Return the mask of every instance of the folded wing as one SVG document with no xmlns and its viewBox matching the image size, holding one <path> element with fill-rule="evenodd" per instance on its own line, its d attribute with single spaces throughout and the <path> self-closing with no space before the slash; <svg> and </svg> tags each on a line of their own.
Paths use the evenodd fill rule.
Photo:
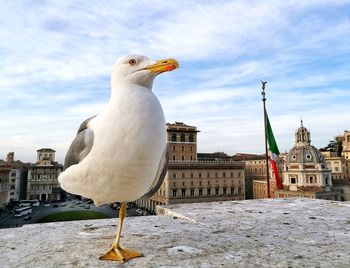
<svg viewBox="0 0 350 268">
<path fill-rule="evenodd" d="M 80 162 L 87 156 L 91 149 L 93 145 L 94 135 L 92 129 L 88 128 L 88 123 L 96 116 L 93 116 L 83 121 L 78 130 L 77 134 L 67 152 L 64 163 L 64 170 L 68 168 L 69 166 L 77 164 Z"/>
<path fill-rule="evenodd" d="M 166 146 L 159 164 L 157 173 L 153 182 L 150 188 L 146 194 L 142 197 L 149 198 L 155 194 L 158 190 L 163 182 L 166 174 L 167 172 L 169 159 L 168 146 L 167 144 Z"/>
</svg>

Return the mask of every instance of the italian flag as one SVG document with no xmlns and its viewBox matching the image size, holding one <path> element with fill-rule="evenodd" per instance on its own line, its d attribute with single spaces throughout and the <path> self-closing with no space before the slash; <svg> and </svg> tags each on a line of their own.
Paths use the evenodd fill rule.
<svg viewBox="0 0 350 268">
<path fill-rule="evenodd" d="M 267 138 L 270 154 L 270 160 L 273 172 L 275 177 L 276 183 L 278 189 L 283 189 L 283 185 L 279 177 L 278 171 L 277 167 L 276 162 L 280 153 L 271 127 L 270 122 L 266 111 L 266 121 L 267 127 L 266 125 L 267 133 Z"/>
</svg>

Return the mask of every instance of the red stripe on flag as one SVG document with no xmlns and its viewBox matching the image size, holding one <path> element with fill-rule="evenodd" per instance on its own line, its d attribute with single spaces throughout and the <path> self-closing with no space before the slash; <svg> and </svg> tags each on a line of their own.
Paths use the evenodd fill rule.
<svg viewBox="0 0 350 268">
<path fill-rule="evenodd" d="M 271 159 L 270 158 L 272 169 L 274 173 L 275 178 L 277 187 L 279 189 L 283 189 L 283 185 L 279 177 L 277 166 L 275 161 Z"/>
</svg>

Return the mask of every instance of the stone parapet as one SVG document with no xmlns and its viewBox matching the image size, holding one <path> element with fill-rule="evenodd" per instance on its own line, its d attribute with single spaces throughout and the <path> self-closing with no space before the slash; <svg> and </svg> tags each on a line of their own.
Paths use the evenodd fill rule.
<svg viewBox="0 0 350 268">
<path fill-rule="evenodd" d="M 152 267 L 347 267 L 350 262 L 350 203 L 321 200 L 303 199 L 266 199 L 258 200 L 181 204 L 157 207 L 158 216 L 128 217 L 124 225 L 122 245 L 144 252 L 144 257 L 132 260 L 125 264 L 116 264 L 112 262 L 98 260 L 98 256 L 108 249 L 114 238 L 116 230 L 116 219 L 94 220 L 28 225 L 18 228 L 0 230 L 0 267 L 140 267 L 145 268 Z"/>
</svg>

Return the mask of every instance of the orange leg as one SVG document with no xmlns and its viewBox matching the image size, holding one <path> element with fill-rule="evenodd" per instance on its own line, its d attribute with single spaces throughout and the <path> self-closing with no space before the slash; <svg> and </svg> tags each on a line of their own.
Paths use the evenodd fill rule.
<svg viewBox="0 0 350 268">
<path fill-rule="evenodd" d="M 98 259 L 103 260 L 109 260 L 123 262 L 123 263 L 128 260 L 134 258 L 143 256 L 143 254 L 133 250 L 121 248 L 119 244 L 124 219 L 126 216 L 126 208 L 127 204 L 125 203 L 121 203 L 121 206 L 119 212 L 119 221 L 117 235 L 115 241 L 112 245 L 112 248 L 104 254 Z"/>
</svg>

